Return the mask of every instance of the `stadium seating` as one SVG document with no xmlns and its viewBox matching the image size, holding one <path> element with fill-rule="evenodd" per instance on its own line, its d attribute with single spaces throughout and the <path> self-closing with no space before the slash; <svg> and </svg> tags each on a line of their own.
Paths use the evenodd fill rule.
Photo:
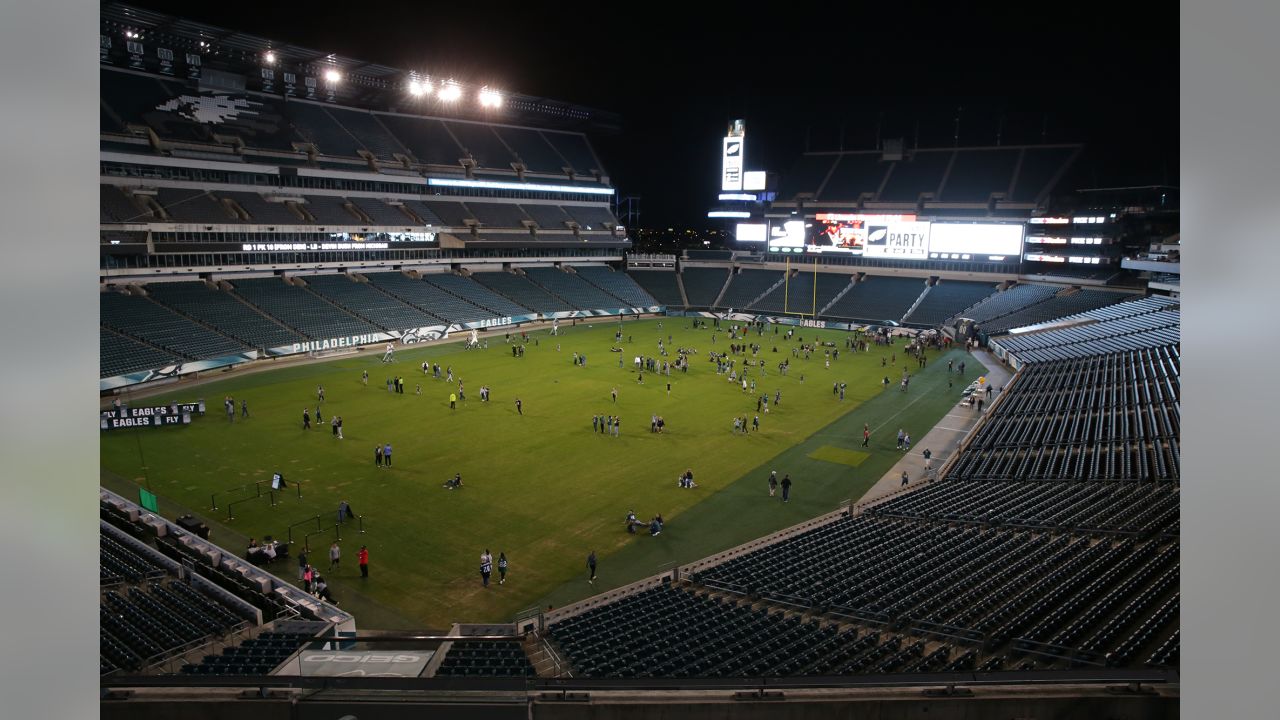
<svg viewBox="0 0 1280 720">
<path fill-rule="evenodd" d="M 306 633 L 264 632 L 256 637 L 245 641 L 234 647 L 225 648 L 220 655 L 206 655 L 199 664 L 190 664 L 182 667 L 181 673 L 188 674 L 230 676 L 267 675 L 315 636 Z"/>
<path fill-rule="evenodd" d="M 539 228 L 547 230 L 562 230 L 566 229 L 565 223 L 572 219 L 561 206 L 530 203 L 526 202 L 520 206 L 525 213 L 536 222 Z"/>
<path fill-rule="evenodd" d="M 831 273 L 818 273 L 815 281 L 815 273 L 807 270 L 800 270 L 793 273 L 789 281 L 776 288 L 748 308 L 759 312 L 779 313 L 813 313 L 821 311 L 838 294 L 847 288 L 853 279 L 852 275 Z"/>
<path fill-rule="evenodd" d="M 462 228 L 466 226 L 466 221 L 476 219 L 460 201 L 438 201 L 434 200 L 421 203 L 440 221 L 440 225 L 449 227 Z"/>
<path fill-rule="evenodd" d="M 1053 286 L 1021 284 L 1000 292 L 985 299 L 952 315 L 950 321 L 962 317 L 971 319 L 977 323 L 981 323 L 1007 315 L 1047 300 L 1060 292 L 1062 288 Z"/>
<path fill-rule="evenodd" d="M 1116 352 L 1135 349 L 1161 347 L 1177 343 L 1180 335 L 1180 313 L 1176 310 L 1163 310 L 1155 312 L 1103 320 L 1095 323 L 1008 337 L 999 339 L 999 345 L 1022 360 L 1032 362 L 1056 360 L 1087 356 L 1102 351 Z"/>
<path fill-rule="evenodd" d="M 627 275 L 659 304 L 676 309 L 684 308 L 684 301 L 681 296 L 677 273 L 672 271 L 644 270 L 631 269 L 627 271 Z"/>
<path fill-rule="evenodd" d="M 386 129 L 375 114 L 351 109 L 334 107 L 325 109 L 340 127 L 358 141 L 361 146 L 375 156 L 379 161 L 395 163 L 395 155 L 408 155 L 406 148 Z"/>
<path fill-rule="evenodd" d="M 250 215 L 250 222 L 257 224 L 264 224 L 293 225 L 302 224 L 303 220 L 282 202 L 270 202 L 255 193 L 224 191 L 218 191 L 219 197 L 232 199 Z"/>
<path fill-rule="evenodd" d="M 349 198 L 348 201 L 371 220 L 374 224 L 400 228 L 417 226 L 417 222 L 407 215 L 398 207 L 370 198 Z"/>
<path fill-rule="evenodd" d="M 693 309 L 711 309 L 730 274 L 730 270 L 726 268 L 706 267 L 684 267 L 681 272 L 681 277 L 688 299 L 689 307 Z"/>
<path fill-rule="evenodd" d="M 494 126 L 492 129 L 524 164 L 528 172 L 557 174 L 561 174 L 566 163 L 540 132 L 531 129 Z"/>
<path fill-rule="evenodd" d="M 285 345 L 303 339 L 300 335 L 279 325 L 236 298 L 227 292 L 210 289 L 201 282 L 150 283 L 146 288 L 151 298 L 183 314 L 215 328 L 220 332 L 237 339 L 250 347 L 263 348 Z"/>
<path fill-rule="evenodd" d="M 1035 479 L 1179 479 L 1180 471 L 1179 357 L 1174 346 L 1036 364 L 1026 367 L 1001 402 L 999 412 L 982 425 L 956 461 L 949 476 L 956 479 L 997 480 L 1008 478 Z"/>
<path fill-rule="evenodd" d="M 938 151 L 922 151 L 896 162 L 878 199 L 882 201 L 895 202 L 916 202 L 921 192 L 936 193 L 943 181 L 944 175 L 953 154 L 952 150 Z"/>
<path fill-rule="evenodd" d="M 102 107 L 101 118 L 103 132 L 121 133 L 129 123 L 151 127 L 161 138 L 189 142 L 216 143 L 214 134 L 242 139 L 247 147 L 290 151 L 293 143 L 302 140 L 292 129 L 276 103 L 261 96 L 231 95 L 225 92 L 205 94 L 191 89 L 182 81 L 139 75 L 102 67 L 100 74 Z"/>
<path fill-rule="evenodd" d="M 234 292 L 273 318 L 309 338 L 315 339 L 380 332 L 378 327 L 339 309 L 303 288 L 287 284 L 280 278 L 247 278 L 233 280 Z"/>
<path fill-rule="evenodd" d="M 589 177 L 595 172 L 604 172 L 584 136 L 578 133 L 573 133 L 550 131 L 544 131 L 541 133 L 557 152 L 567 161 L 569 165 L 577 174 Z"/>
<path fill-rule="evenodd" d="M 450 166 L 456 170 L 459 166 L 459 159 L 463 157 L 463 152 L 456 141 L 446 128 L 446 123 L 436 119 L 392 114 L 383 114 L 378 116 L 381 123 L 390 130 L 417 161 L 430 164 Z"/>
<path fill-rule="evenodd" d="M 490 126 L 478 123 L 454 122 L 449 124 L 449 128 L 461 147 L 472 157 L 480 168 L 486 168 L 510 170 L 515 158 Z"/>
<path fill-rule="evenodd" d="M 607 293 L 575 274 L 566 272 L 558 268 L 533 267 L 525 269 L 527 278 L 562 299 L 579 309 L 596 309 L 617 308 L 626 304 L 622 300 Z"/>
<path fill-rule="evenodd" d="M 385 272 L 367 274 L 370 283 L 405 303 L 444 320 L 449 323 L 466 323 L 498 317 L 495 313 L 480 307 L 421 279 L 413 279 L 400 273 Z"/>
<path fill-rule="evenodd" d="M 736 309 L 745 308 L 774 285 L 783 279 L 784 273 L 780 271 L 770 270 L 743 269 L 734 275 L 732 280 L 717 304 L 717 308 L 732 308 Z"/>
<path fill-rule="evenodd" d="M 939 482 L 869 509 L 867 513 L 883 517 L 920 518 L 954 522 L 980 523 L 1045 530 L 1090 532 L 1156 534 L 1172 532 L 1178 509 L 1179 495 L 1176 489 L 1162 484 L 1103 481 L 1061 482 L 1031 482 L 994 480 L 987 482 Z"/>
<path fill-rule="evenodd" d="M 436 677 L 467 676 L 504 677 L 533 677 L 535 673 L 532 665 L 518 642 L 489 642 L 454 640 L 436 672 Z"/>
<path fill-rule="evenodd" d="M 117 671 L 136 672 L 160 661 L 246 627 L 246 622 L 218 600 L 177 579 L 156 557 L 142 549 L 115 538 L 104 528 L 100 533 L 100 577 L 103 590 L 100 602 L 100 673 L 105 674 Z"/>
<path fill-rule="evenodd" d="M 876 194 L 891 163 L 882 162 L 878 153 L 846 153 L 838 156 L 838 161 L 818 196 L 823 199 L 835 201 L 856 201 L 864 193 Z M 816 178 L 819 183 L 825 178 Z"/>
<path fill-rule="evenodd" d="M 102 292 L 100 296 L 100 318 L 103 325 L 119 333 L 133 337 L 186 358 L 201 359 L 231 355 L 246 350 L 247 346 L 231 338 L 213 331 L 144 297 L 127 295 L 116 292 Z"/>
<path fill-rule="evenodd" d="M 948 202 L 986 202 L 992 193 L 1007 193 L 1012 182 L 1020 151 L 1015 149 L 995 149 L 991 150 L 969 150 L 957 151 L 939 199 Z"/>
<path fill-rule="evenodd" d="M 779 200 L 792 200 L 797 194 L 806 193 L 816 193 L 830 172 L 837 158 L 832 155 L 819 155 L 805 154 L 800 157 L 790 171 L 784 175 L 781 181 L 778 197 Z M 840 193 L 853 190 L 846 185 L 842 184 Z M 875 188 L 869 189 L 874 192 Z"/>
<path fill-rule="evenodd" d="M 152 347 L 105 328 L 100 328 L 100 377 L 108 377 L 164 367 L 182 361 L 176 354 Z"/>
<path fill-rule="evenodd" d="M 930 288 L 924 298 L 904 320 L 908 324 L 935 326 L 941 324 L 955 312 L 956 308 L 966 308 L 993 294 L 995 290 L 994 284 L 987 282 L 973 282 L 942 279 Z"/>
<path fill-rule="evenodd" d="M 477 272 L 470 277 L 477 282 L 519 304 L 540 313 L 575 310 L 574 306 L 562 299 L 553 295 L 523 276 L 506 272 Z"/>
<path fill-rule="evenodd" d="M 622 301 L 624 307 L 648 307 L 661 304 L 648 292 L 627 274 L 614 271 L 606 266 L 576 265 L 572 267 L 581 278 Z M 682 306 L 678 301 L 675 305 Z"/>
<path fill-rule="evenodd" d="M 562 207 L 583 229 L 592 230 L 601 230 L 608 226 L 617 225 L 617 220 L 607 208 L 599 206 L 577 205 L 566 205 Z"/>
<path fill-rule="evenodd" d="M 356 317 L 363 318 L 380 327 L 391 330 L 403 330 L 442 324 L 441 319 L 406 304 L 389 294 L 368 283 L 355 282 L 346 275 L 331 274 L 309 276 L 305 279 L 310 290 L 347 310 Z"/>
<path fill-rule="evenodd" d="M 237 223 L 242 221 L 221 204 L 214 193 L 208 191 L 167 188 L 158 188 L 156 200 L 164 209 L 171 222 L 184 223 L 219 224 Z"/>
<path fill-rule="evenodd" d="M 512 203 L 499 203 L 468 201 L 465 206 L 480 223 L 482 227 L 509 228 L 523 228 L 523 222 L 530 219 L 523 212 L 520 206 Z"/>
<path fill-rule="evenodd" d="M 150 218 L 150 214 L 137 207 L 124 190 L 111 185 L 103 184 L 100 188 L 100 219 L 102 223 L 145 222 Z"/>
<path fill-rule="evenodd" d="M 865 322 L 879 322 L 884 320 L 899 321 L 926 288 L 923 278 L 905 278 L 867 275 L 824 312 L 825 316 Z"/>
<path fill-rule="evenodd" d="M 1119 293 L 1091 290 L 1082 290 L 1074 293 L 1060 294 L 1020 310 L 978 324 L 979 329 L 987 335 L 996 335 L 1014 328 L 1023 327 L 1084 311 L 1098 308 L 1124 300 L 1127 296 Z"/>
<path fill-rule="evenodd" d="M 285 113 L 298 133 L 308 141 L 316 146 L 321 154 L 333 156 L 358 157 L 358 150 L 364 147 L 334 120 L 325 107 L 302 101 L 293 101 L 284 104 Z"/>
<path fill-rule="evenodd" d="M 1050 190 L 1049 184 L 1076 152 L 1076 148 L 1064 147 L 1056 147 L 1038 148 L 1030 147 L 1024 149 L 1021 163 L 1010 199 L 1015 202 L 1038 202 L 1042 194 Z"/>
<path fill-rule="evenodd" d="M 477 306 L 490 311 L 498 316 L 512 316 L 532 313 L 531 308 L 518 304 L 470 278 L 451 273 L 441 274 L 433 273 L 422 276 L 424 281 Z"/>
<path fill-rule="evenodd" d="M 306 201 L 301 207 L 315 218 L 315 222 L 322 225 L 354 225 L 363 224 L 362 220 L 346 207 L 347 201 L 339 197 L 316 195 L 306 196 Z"/>
</svg>

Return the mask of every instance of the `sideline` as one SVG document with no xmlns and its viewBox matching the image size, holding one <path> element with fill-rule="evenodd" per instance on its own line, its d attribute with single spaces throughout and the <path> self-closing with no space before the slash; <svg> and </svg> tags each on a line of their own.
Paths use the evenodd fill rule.
<svg viewBox="0 0 1280 720">
<path fill-rule="evenodd" d="M 354 352 L 321 357 L 312 357 L 305 353 L 273 358 L 262 358 L 236 366 L 183 376 L 174 382 L 123 387 L 100 395 L 100 410 L 108 410 L 117 398 L 133 403 L 139 400 L 206 385 L 216 382 L 274 370 L 366 357 L 381 352 L 385 345 L 385 341 L 355 348 Z M 581 322 L 568 325 L 561 324 L 562 333 L 580 325 L 618 324 L 669 317 L 664 315 L 644 315 L 640 316 L 620 316 L 631 319 L 619 323 L 616 316 L 600 316 L 585 318 L 565 318 Z M 552 321 L 537 321 L 515 326 L 478 330 L 478 338 L 488 338 L 509 332 L 532 332 L 552 328 Z M 421 347 L 436 347 L 467 342 L 461 335 L 470 331 L 461 331 L 447 338 L 416 343 L 397 347 L 397 352 L 410 352 Z M 207 412 L 215 410 L 211 406 Z"/>
</svg>

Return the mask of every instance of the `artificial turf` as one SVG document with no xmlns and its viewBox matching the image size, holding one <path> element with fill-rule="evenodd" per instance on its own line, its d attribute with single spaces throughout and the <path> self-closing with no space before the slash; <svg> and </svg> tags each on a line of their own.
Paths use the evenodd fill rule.
<svg viewBox="0 0 1280 720">
<path fill-rule="evenodd" d="M 967 360 L 967 381 L 981 373 L 982 365 L 961 350 L 933 354 L 923 370 L 897 346 L 853 354 L 844 349 L 845 332 L 798 328 L 789 342 L 770 328 L 743 341 L 761 343 L 767 376 L 752 367 L 755 395 L 717 373 L 708 353 L 729 351 L 728 329 L 693 329 L 685 317 L 623 323 L 623 369 L 613 351 L 616 323 L 562 327 L 560 338 L 532 331 L 524 357 L 513 358 L 501 332 L 488 337 L 489 349 L 464 350 L 459 342 L 397 350 L 395 364 L 380 363 L 381 351 L 238 376 L 136 403 L 142 405 L 204 397 L 210 411 L 189 426 L 104 432 L 101 445 L 104 484 L 114 490 L 147 483 L 159 496 L 165 516 L 195 511 L 213 526 L 212 540 L 237 551 L 247 536 L 284 538 L 293 523 L 295 541 L 320 523 L 331 529 L 340 500 L 364 517 L 365 535 L 344 528 L 342 569 L 327 574 L 335 594 L 365 628 L 445 628 L 452 622 L 508 622 L 520 609 L 564 604 L 646 576 L 672 563 L 691 561 L 832 509 L 842 500 L 858 498 L 898 460 L 893 437 L 900 426 L 920 438 L 956 403 L 965 381 L 948 388 L 945 359 Z M 631 362 L 635 355 L 657 356 L 660 336 L 674 360 L 676 347 L 696 348 L 689 371 L 662 377 L 646 372 L 641 385 Z M 841 353 L 826 369 L 821 350 L 810 359 L 795 358 L 785 378 L 775 368 L 801 340 L 832 339 Z M 302 485 L 302 497 L 281 492 L 274 507 L 250 490 L 233 490 L 277 472 Z M 506 584 L 481 587 L 478 557 L 486 548 L 511 560 Z M 667 522 L 659 537 L 625 533 L 623 519 L 631 509 L 644 521 L 659 513 Z M 770 468 L 794 478 L 791 503 L 767 496 L 766 481 Z M 325 386 L 324 425 L 302 430 L 302 409 L 317 407 L 317 384 Z M 594 414 L 621 416 L 620 438 L 592 432 Z M 454 384 L 422 374 L 423 360 L 453 368 Z M 732 418 L 760 414 L 760 431 L 734 435 Z M 354 561 L 360 543 L 370 547 L 370 579 L 361 580 Z M 375 468 L 374 445 L 392 443 L 394 468 Z M 312 559 L 319 562 L 334 534 L 330 530 L 311 536 Z M 594 549 L 600 561 L 596 585 L 587 584 L 586 555 Z M 685 468 L 694 470 L 697 489 L 680 489 L 675 479 Z M 405 378 L 405 395 L 388 392 L 384 380 L 396 373 Z M 334 438 L 326 421 L 335 413 L 344 419 L 344 440 Z M 226 394 L 236 398 L 237 417 L 229 423 L 221 409 Z M 467 397 L 451 410 L 447 399 L 462 379 Z M 910 392 L 900 393 L 897 381 L 909 361 Z M 653 413 L 665 418 L 665 433 L 648 432 Z M 441 484 L 461 472 L 465 487 L 447 491 Z M 871 448 L 860 448 L 863 423 L 873 427 Z M 756 412 L 757 396 L 768 392 L 770 413 Z M 843 402 L 831 390 L 835 381 L 848 383 Z M 493 389 L 489 403 L 479 401 L 480 385 Z M 573 365 L 572 353 L 586 353 L 586 366 Z M 247 400 L 251 418 L 239 417 L 240 400 Z M 893 353 L 897 364 L 882 369 L 880 359 Z M 292 561 L 276 574 L 296 578 Z M 233 506 L 234 520 L 227 520 L 226 503 L 246 498 Z M 218 493 L 219 510 L 211 510 L 210 494 Z"/>
</svg>

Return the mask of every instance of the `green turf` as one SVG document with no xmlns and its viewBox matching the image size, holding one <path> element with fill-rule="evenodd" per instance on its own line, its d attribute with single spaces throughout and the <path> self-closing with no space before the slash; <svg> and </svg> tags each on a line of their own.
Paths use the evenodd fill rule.
<svg viewBox="0 0 1280 720">
<path fill-rule="evenodd" d="M 900 377 L 901 344 L 898 367 L 880 369 L 881 352 L 842 355 L 826 370 L 820 353 L 811 360 L 793 360 L 789 377 L 780 377 L 774 367 L 794 346 L 769 332 L 761 339 L 769 365 L 767 378 L 755 374 L 759 393 L 782 390 L 782 403 L 761 416 L 761 430 L 746 436 L 732 434 L 733 416 L 755 416 L 756 398 L 716 373 L 706 354 L 729 349 L 726 333 L 689 329 L 684 318 L 627 322 L 624 370 L 611 350 L 616 323 L 568 328 L 560 339 L 538 330 L 523 358 L 515 359 L 499 333 L 486 350 L 464 351 L 458 343 L 397 351 L 398 363 L 387 367 L 376 353 L 237 376 L 156 400 L 205 398 L 211 411 L 190 426 L 102 434 L 103 484 L 137 498 L 129 484 L 150 484 L 168 517 L 190 510 L 212 522 L 215 540 L 234 550 L 249 536 L 284 535 L 293 522 L 297 539 L 317 514 L 327 525 L 344 498 L 366 519 L 367 535 L 344 531 L 344 568 L 329 577 L 337 595 L 365 627 L 446 627 L 451 621 L 505 621 L 525 607 L 565 603 L 644 576 L 671 562 L 686 562 L 832 509 L 840 500 L 858 497 L 897 460 L 892 434 L 902 425 L 920 437 L 953 405 L 963 383 L 948 392 L 944 364 L 935 357 L 904 394 L 881 387 L 881 376 Z M 657 355 L 657 338 L 672 334 L 669 347 L 697 347 L 689 374 L 672 373 L 669 397 L 665 379 L 648 373 L 640 386 L 629 361 L 637 353 Z M 273 509 L 263 497 L 236 504 L 232 521 L 226 519 L 226 503 L 248 493 L 224 493 L 210 511 L 210 494 L 267 478 L 277 470 L 302 483 L 302 498 L 284 492 Z M 343 416 L 345 440 L 333 439 L 328 428 L 302 431 L 301 409 L 316 407 L 316 384 L 325 386 L 324 416 Z M 477 558 L 485 548 L 510 557 L 509 581 L 502 587 L 481 588 Z M 421 374 L 423 359 L 451 367 L 466 384 L 467 400 L 450 411 L 447 397 L 453 386 Z M 630 508 L 644 520 L 661 512 L 668 527 L 659 538 L 624 533 L 622 520 Z M 771 468 L 796 479 L 790 504 L 768 499 L 764 480 Z M 221 411 L 221 397 L 247 398 L 252 418 L 228 423 Z M 621 415 L 621 438 L 591 432 L 594 413 Z M 394 469 L 375 469 L 372 448 L 383 441 L 394 444 Z M 870 455 L 854 468 L 846 460 L 859 450 L 864 421 L 874 428 Z M 371 548 L 371 579 L 360 580 L 354 560 L 360 542 Z M 600 578 L 594 588 L 585 583 L 585 557 L 593 548 L 600 559 Z M 383 380 L 393 371 L 406 377 L 406 395 L 388 393 Z M 676 475 L 692 467 L 699 488 L 679 490 Z M 842 341 L 846 333 L 802 329 L 796 335 Z M 440 485 L 457 471 L 463 474 L 465 488 L 449 492 Z M 666 418 L 665 434 L 647 432 L 651 413 Z M 834 379 L 849 384 L 843 403 L 831 393 Z M 973 378 L 982 366 L 959 350 L 951 353 L 968 361 Z M 482 383 L 493 388 L 492 402 L 477 400 Z M 587 367 L 572 366 L 574 351 L 587 353 Z M 313 548 L 327 547 L 331 534 L 313 536 Z M 362 369 L 371 373 L 367 388 L 359 382 Z M 523 400 L 523 417 L 514 408 L 516 396 Z"/>
<path fill-rule="evenodd" d="M 810 453 L 807 457 L 818 460 L 855 467 L 859 466 L 871 455 L 867 452 L 851 450 L 828 445 L 825 445 Z"/>
</svg>

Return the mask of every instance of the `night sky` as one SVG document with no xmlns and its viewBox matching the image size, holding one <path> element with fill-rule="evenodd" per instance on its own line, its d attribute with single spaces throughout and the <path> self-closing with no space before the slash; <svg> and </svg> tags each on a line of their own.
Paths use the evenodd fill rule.
<svg viewBox="0 0 1280 720">
<path fill-rule="evenodd" d="M 178 3 L 140 0 L 136 5 L 339 55 L 609 110 L 623 116 L 623 134 L 591 138 L 620 194 L 642 196 L 642 226 L 704 227 L 718 187 L 720 139 L 732 118 L 746 119 L 748 169 L 786 170 L 803 149 L 873 149 L 877 135 L 935 147 L 956 144 L 957 116 L 961 146 L 1003 142 L 1085 142 L 1090 151 L 1079 168 L 1080 187 L 1178 183 L 1178 32 L 1176 3 L 1155 11 L 1151 4 L 1035 4 L 1019 11 L 1004 3 L 886 2 L 881 10 L 843 2 L 838 9 L 817 9 L 826 3 L 771 4 L 765 13 L 734 4 L 419 2 L 379 1 L 323 5 L 229 1 Z"/>
</svg>

